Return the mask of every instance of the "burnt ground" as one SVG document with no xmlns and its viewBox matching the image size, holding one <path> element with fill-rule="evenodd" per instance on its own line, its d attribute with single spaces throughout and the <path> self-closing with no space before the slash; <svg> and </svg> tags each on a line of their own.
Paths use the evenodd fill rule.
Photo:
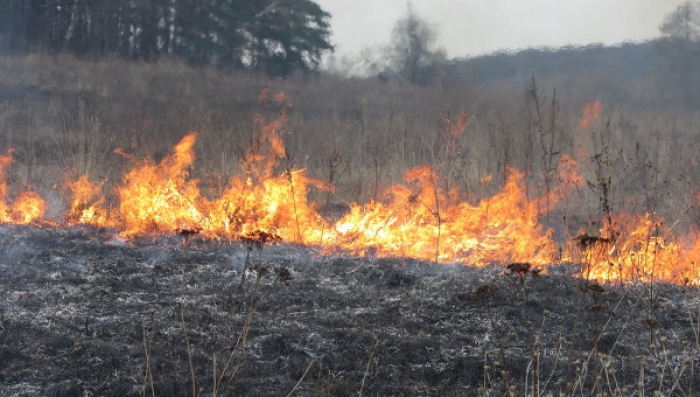
<svg viewBox="0 0 700 397">
<path fill-rule="evenodd" d="M 641 390 L 679 396 L 700 395 L 700 295 L 697 289 L 664 285 L 600 285 L 570 276 L 577 269 L 570 265 L 551 266 L 547 275 L 514 274 L 500 266 L 479 269 L 411 260 L 324 256 L 310 248 L 284 244 L 249 250 L 244 244 L 191 240 L 185 244 L 176 237 L 125 242 L 115 239 L 110 231 L 85 228 L 64 229 L 0 226 L 0 396 L 211 396 L 216 387 L 219 395 L 381 396 L 426 395 L 492 396 L 558 393 L 581 395 L 635 395 Z"/>
</svg>

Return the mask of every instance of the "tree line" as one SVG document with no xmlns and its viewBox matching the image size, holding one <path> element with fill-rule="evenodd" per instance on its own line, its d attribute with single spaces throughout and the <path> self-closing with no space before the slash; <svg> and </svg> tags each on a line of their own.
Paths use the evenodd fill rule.
<svg viewBox="0 0 700 397">
<path fill-rule="evenodd" d="M 324 52 L 334 50 L 330 40 L 330 15 L 314 2 L 309 0 L 39 0 L 0 0 L 0 34 L 4 47 L 14 52 L 46 51 L 53 52 L 67 51 L 79 55 L 100 57 L 112 56 L 151 61 L 165 56 L 183 59 L 192 64 L 221 66 L 261 71 L 274 75 L 285 76 L 297 70 L 308 71 L 317 67 Z"/>
</svg>

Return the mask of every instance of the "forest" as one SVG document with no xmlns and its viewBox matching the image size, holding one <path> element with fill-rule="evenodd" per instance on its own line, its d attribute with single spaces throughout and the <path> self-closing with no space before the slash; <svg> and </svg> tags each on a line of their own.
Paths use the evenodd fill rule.
<svg viewBox="0 0 700 397">
<path fill-rule="evenodd" d="M 5 39 L 4 47 L 13 52 L 20 53 L 39 51 L 51 53 L 65 52 L 95 58 L 118 57 L 133 60 L 154 60 L 164 57 L 180 59 L 194 65 L 216 65 L 267 72 L 273 75 L 286 76 L 294 70 L 312 70 L 318 63 L 322 53 L 331 49 L 329 15 L 311 0 L 268 1 L 232 0 L 205 2 L 186 0 L 111 1 L 103 0 L 52 0 L 27 2 L 20 0 L 8 0 L 0 3 L 0 33 Z"/>
</svg>

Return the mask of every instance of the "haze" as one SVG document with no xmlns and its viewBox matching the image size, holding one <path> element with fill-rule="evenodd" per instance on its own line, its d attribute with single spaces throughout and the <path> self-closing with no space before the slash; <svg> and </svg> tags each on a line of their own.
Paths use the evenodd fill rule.
<svg viewBox="0 0 700 397">
<path fill-rule="evenodd" d="M 411 3 L 417 14 L 437 28 L 439 43 L 451 58 L 473 56 L 504 50 L 512 50 L 534 47 L 556 47 L 599 43 L 610 45 L 628 41 L 645 41 L 659 36 L 658 27 L 664 17 L 685 0 L 458 0 L 416 0 Z M 406 11 L 408 2 L 404 0 L 315 0 L 320 6 L 333 15 L 331 23 L 337 56 L 348 56 L 359 53 L 364 48 L 385 45 L 389 42 L 393 25 Z"/>
</svg>

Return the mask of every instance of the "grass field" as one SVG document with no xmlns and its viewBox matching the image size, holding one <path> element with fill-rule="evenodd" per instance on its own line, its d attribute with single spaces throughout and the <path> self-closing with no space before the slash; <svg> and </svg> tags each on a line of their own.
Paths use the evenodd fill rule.
<svg viewBox="0 0 700 397">
<path fill-rule="evenodd" d="M 253 390 L 295 391 L 297 386 L 311 395 L 388 394 L 394 385 L 380 383 L 381 377 L 407 369 L 386 357 L 424 343 L 431 361 L 410 353 L 411 373 L 397 393 L 468 392 L 480 395 L 546 395 L 548 391 L 574 395 L 692 395 L 698 389 L 698 313 L 697 296 L 699 248 L 698 239 L 698 113 L 647 100 L 656 92 L 646 92 L 645 107 L 607 103 L 611 93 L 594 75 L 546 82 L 525 71 L 520 78 L 479 85 L 446 81 L 421 88 L 381 78 L 351 79 L 325 74 L 301 75 L 283 81 L 253 74 L 192 68 L 176 62 L 128 63 L 120 60 L 84 61 L 68 56 L 0 57 L 0 147 L 6 183 L 1 183 L 2 215 L 11 215 L 27 190 L 45 199 L 44 231 L 5 225 L 3 266 L 9 271 L 26 262 L 44 270 L 59 264 L 74 274 L 53 284 L 75 292 L 92 277 L 115 288 L 132 288 L 165 306 L 163 323 L 182 330 L 163 338 L 156 327 L 147 328 L 149 315 L 128 317 L 139 334 L 129 341 L 130 363 L 144 368 L 119 373 L 121 382 L 137 373 L 131 391 L 141 396 L 168 392 L 166 387 L 190 387 L 210 379 L 209 366 L 217 363 L 212 352 L 191 355 L 189 343 L 242 357 L 261 368 L 286 354 L 295 360 L 284 374 L 241 380 L 225 370 L 220 374 Z M 349 213 L 386 215 L 374 237 L 394 227 L 401 238 L 410 234 L 404 226 L 417 225 L 433 234 L 425 241 L 403 241 L 395 252 L 372 246 L 349 250 L 365 258 L 321 256 L 290 261 L 300 281 L 289 290 L 277 289 L 275 277 L 256 269 L 272 297 L 260 329 L 251 324 L 257 283 L 244 277 L 254 247 L 263 234 L 244 235 L 222 248 L 214 237 L 189 247 L 186 237 L 200 229 L 178 229 L 184 242 L 158 241 L 144 249 L 135 241 L 121 249 L 111 231 L 67 228 L 72 183 L 85 175 L 105 196 L 96 201 L 122 221 L 128 216 L 120 203 L 126 175 L 145 163 L 184 190 L 215 202 L 236 180 L 245 187 L 251 174 L 261 183 L 282 180 L 295 197 L 284 221 L 293 228 L 287 242 L 301 242 L 303 216 L 301 204 L 322 215 L 322 235 L 359 241 L 362 228 L 342 235 L 348 223 L 332 223 Z M 215 314 L 254 339 L 253 351 L 219 336 L 221 323 L 191 320 L 199 339 L 188 333 L 183 312 L 171 309 L 190 287 L 162 297 L 157 277 L 215 280 L 219 271 L 233 277 L 240 299 L 222 303 L 206 291 L 206 305 L 189 305 L 193 318 L 216 306 Z M 351 329 L 357 344 L 331 346 L 336 330 L 323 324 L 316 357 L 283 338 L 287 331 L 274 328 L 280 317 L 312 313 L 315 299 L 325 299 L 321 309 L 351 308 L 340 296 L 366 298 L 369 290 L 373 298 L 350 309 L 361 325 Z M 69 319 L 51 359 L 31 355 L 42 339 L 23 338 L 17 348 L 0 350 L 5 366 L 0 376 L 38 364 L 51 368 L 72 353 L 72 342 L 107 336 L 90 331 L 92 316 L 88 303 L 77 301 L 80 316 Z M 7 297 L 5 339 L 18 337 L 17 328 L 44 329 L 22 317 L 58 296 L 35 271 L 36 285 L 21 288 L 11 283 L 3 287 Z M 452 276 L 431 264 L 375 256 L 407 257 L 415 246 L 446 263 L 463 261 L 440 257 L 458 244 L 473 244 L 457 253 L 468 259 L 480 255 L 484 271 L 451 266 Z M 511 253 L 518 245 L 498 232 L 531 229 L 550 240 L 523 248 L 533 256 L 522 258 Z M 426 336 L 442 323 L 471 346 L 466 353 L 446 335 L 451 350 L 442 355 L 439 344 Z M 549 261 L 581 271 L 576 278 L 554 274 L 542 278 L 529 266 Z M 462 327 L 467 312 L 477 312 L 482 320 L 469 326 L 486 337 L 479 346 Z M 69 383 L 70 370 L 52 390 L 93 390 L 96 386 Z M 452 224 L 475 213 L 484 223 L 460 229 Z M 170 365 L 193 378 L 187 382 L 166 377 Z M 612 283 L 603 287 L 592 281 L 607 266 Z M 308 286 L 326 283 L 335 280 L 315 297 L 304 294 Z M 275 270 L 286 266 L 284 255 L 261 262 Z M 395 319 L 414 335 L 404 339 L 387 319 Z M 332 358 L 353 350 L 354 357 L 336 368 Z M 185 343 L 174 357 L 164 353 L 174 340 Z M 505 256 L 490 255 L 499 241 L 507 241 Z M 398 209 L 408 209 L 408 223 L 394 222 Z M 264 140 L 260 130 L 272 128 L 279 141 Z M 302 172 L 315 181 L 301 186 L 294 177 Z M 128 275 L 121 281 L 101 273 L 113 270 Z M 123 263 L 106 260 L 103 251 L 125 258 Z M 298 300 L 296 310 L 288 309 L 286 295 Z M 316 250 L 327 240 L 302 241 Z M 155 216 L 142 230 L 158 230 Z M 391 302 L 415 299 L 415 308 Z M 302 328 L 300 335 L 310 338 L 318 331 Z M 64 253 L 45 247 L 65 243 Z M 154 385 L 155 376 L 163 375 L 160 392 Z M 20 394 L 23 378 L 11 378 Z M 454 274 L 470 282 L 455 286 Z M 519 197 L 509 208 L 506 193 Z M 191 150 L 192 163 L 178 156 Z M 463 381 L 459 390 L 450 386 L 457 378 Z M 268 167 L 258 171 L 250 158 Z M 84 328 L 72 326 L 85 319 Z"/>
</svg>

